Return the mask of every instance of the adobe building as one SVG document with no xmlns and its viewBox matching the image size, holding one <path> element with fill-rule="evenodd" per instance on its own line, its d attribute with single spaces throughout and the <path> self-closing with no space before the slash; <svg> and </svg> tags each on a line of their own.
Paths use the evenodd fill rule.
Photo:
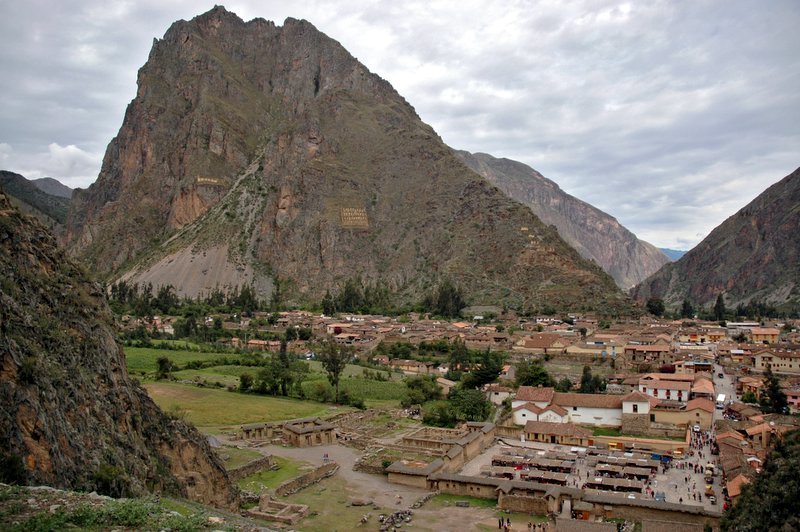
<svg viewBox="0 0 800 532">
<path fill-rule="evenodd" d="M 335 426 L 316 417 L 304 418 L 287 421 L 283 426 L 283 435 L 284 439 L 287 443 L 296 447 L 306 447 L 320 445 L 328 445 L 337 443 L 337 438 Z"/>
</svg>

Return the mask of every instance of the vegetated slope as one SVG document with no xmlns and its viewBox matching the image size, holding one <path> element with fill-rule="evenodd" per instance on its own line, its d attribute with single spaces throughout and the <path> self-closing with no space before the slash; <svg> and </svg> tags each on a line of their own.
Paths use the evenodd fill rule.
<svg viewBox="0 0 800 532">
<path fill-rule="evenodd" d="M 204 503 L 234 509 L 239 496 L 202 434 L 182 421 L 170 419 L 150 399 L 144 389 L 128 378 L 122 350 L 115 340 L 111 325 L 113 318 L 99 285 L 88 281 L 86 275 L 57 248 L 54 238 L 34 219 L 20 213 L 0 191 L 0 405 L 0 459 L 5 464 L 24 464 L 23 481 L 88 491 L 96 490 L 117 495 L 139 495 L 151 490 L 179 493 Z"/>
<path fill-rule="evenodd" d="M 34 185 L 42 191 L 52 196 L 64 198 L 69 200 L 72 195 L 73 189 L 65 185 L 56 179 L 49 177 L 30 180 Z"/>
<path fill-rule="evenodd" d="M 460 284 L 473 302 L 505 303 L 530 309 L 545 303 L 557 308 L 595 308 L 614 312 L 628 301 L 599 267 L 585 260 L 522 205 L 510 199 L 465 166 L 388 83 L 367 70 L 342 47 L 306 22 L 288 18 L 282 28 L 259 18 L 246 23 L 220 6 L 188 22 L 177 21 L 153 47 L 147 64 L 139 71 L 139 88 L 117 137 L 109 145 L 99 178 L 87 191 L 76 191 L 69 217 L 68 245 L 102 273 L 139 282 L 175 285 L 182 294 L 195 295 L 215 288 L 250 283 L 264 296 L 277 278 L 289 302 L 318 302 L 326 291 L 353 277 L 384 282 L 404 300 L 416 301 L 446 275 Z"/>
<path fill-rule="evenodd" d="M 677 305 L 685 298 L 696 304 L 712 304 L 719 293 L 724 293 L 725 303 L 731 306 L 752 300 L 769 303 L 779 307 L 798 309 L 800 304 L 800 202 L 800 168 L 768 189 L 716 228 L 701 242 L 676 262 L 668 264 L 632 291 L 634 297 L 643 301 L 652 296 L 663 298 L 668 304 Z"/>
<path fill-rule="evenodd" d="M 668 257 L 652 245 L 639 239 L 611 216 L 563 191 L 557 184 L 525 164 L 504 158 L 496 158 L 488 154 L 457 151 L 458 157 L 472 169 L 487 179 L 510 197 L 526 205 L 546 224 L 556 226 L 561 237 L 578 250 L 583 257 L 593 260 L 612 276 L 618 285 L 626 290 L 642 281 L 669 261 Z"/>
<path fill-rule="evenodd" d="M 40 189 L 35 183 L 16 173 L 0 170 L 0 190 L 4 191 L 20 209 L 39 218 L 45 225 L 52 229 L 62 226 L 66 220 L 69 203 L 69 199 L 48 193 Z"/>
</svg>

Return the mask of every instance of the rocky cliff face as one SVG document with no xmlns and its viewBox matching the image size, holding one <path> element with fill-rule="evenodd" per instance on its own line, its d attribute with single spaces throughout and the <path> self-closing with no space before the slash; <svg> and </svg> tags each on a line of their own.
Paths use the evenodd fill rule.
<svg viewBox="0 0 800 532">
<path fill-rule="evenodd" d="M 632 293 L 637 299 L 644 300 L 653 296 L 662 298 L 669 304 L 678 305 L 685 298 L 695 304 L 713 304 L 718 294 L 723 293 L 728 307 L 753 300 L 764 302 L 789 309 L 800 309 L 800 193 L 800 168 L 765 191 L 750 203 L 713 230 L 703 241 L 676 262 L 667 265 L 634 289 Z"/>
<path fill-rule="evenodd" d="M 472 302 L 507 303 L 531 308 L 544 301 L 558 308 L 609 308 L 625 305 L 626 300 L 603 270 L 582 258 L 530 212 L 465 167 L 386 81 L 371 73 L 338 44 L 304 21 L 288 19 L 282 28 L 261 19 L 244 22 L 220 6 L 190 21 L 177 21 L 152 49 L 148 63 L 140 70 L 138 95 L 129 107 L 119 135 L 110 143 L 98 182 L 74 195 L 67 238 L 72 251 L 88 259 L 99 272 L 136 281 L 175 285 L 182 294 L 194 295 L 214 288 L 252 283 L 261 294 L 268 294 L 275 279 L 282 281 L 282 293 L 293 302 L 318 301 L 326 290 L 356 275 L 367 281 L 380 280 L 408 300 L 416 300 L 445 275 L 460 283 Z"/>
<path fill-rule="evenodd" d="M 556 183 L 544 177 L 537 171 L 522 163 L 481 153 L 472 154 L 464 151 L 456 151 L 457 155 L 467 166 L 484 177 L 510 197 L 526 205 L 546 224 L 555 226 L 562 238 L 579 251 L 582 256 L 594 261 L 613 277 L 619 287 L 627 290 L 643 280 L 669 261 L 665 255 L 652 245 L 639 239 L 611 216 L 563 191 Z"/>
<path fill-rule="evenodd" d="M 87 276 L 57 248 L 54 240 L 39 223 L 16 210 L 5 195 L 0 192 L 0 405 L 0 453 L 5 461 L 22 460 L 30 482 L 82 490 L 99 490 L 116 495 L 136 495 L 155 490 L 181 494 L 199 501 L 231 509 L 236 506 L 238 494 L 203 436 L 194 428 L 164 415 L 141 387 L 128 378 L 123 352 L 115 340 L 111 326 L 113 318 L 104 300 L 101 287 L 87 280 Z"/>
</svg>

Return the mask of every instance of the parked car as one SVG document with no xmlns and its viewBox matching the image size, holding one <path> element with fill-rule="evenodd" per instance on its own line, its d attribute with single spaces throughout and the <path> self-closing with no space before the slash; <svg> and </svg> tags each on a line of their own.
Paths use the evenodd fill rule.
<svg viewBox="0 0 800 532">
<path fill-rule="evenodd" d="M 718 378 L 723 378 L 724 376 L 725 375 L 721 372 L 720 371 L 717 375 Z"/>
</svg>

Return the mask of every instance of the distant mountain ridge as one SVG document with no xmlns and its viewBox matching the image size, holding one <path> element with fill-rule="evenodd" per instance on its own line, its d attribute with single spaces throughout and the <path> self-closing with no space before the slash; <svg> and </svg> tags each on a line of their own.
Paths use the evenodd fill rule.
<svg viewBox="0 0 800 532">
<path fill-rule="evenodd" d="M 65 185 L 56 179 L 51 177 L 45 177 L 37 179 L 30 180 L 37 188 L 50 195 L 67 199 L 70 199 L 72 195 L 73 189 Z"/>
<path fill-rule="evenodd" d="M 643 301 L 651 297 L 662 297 L 668 304 L 677 305 L 684 299 L 703 305 L 713 304 L 719 294 L 723 294 L 727 306 L 747 303 L 752 300 L 768 303 L 781 308 L 800 310 L 800 211 L 800 168 L 771 186 L 746 206 L 719 225 L 701 242 L 676 262 L 668 264 L 633 290 L 631 295 Z"/>
<path fill-rule="evenodd" d="M 246 22 L 219 6 L 190 21 L 177 21 L 153 47 L 147 62 L 139 72 L 137 96 L 128 107 L 121 129 L 108 148 L 97 183 L 73 194 L 65 240 L 71 249 L 109 278 L 176 286 L 181 294 L 195 295 L 237 284 L 252 284 L 261 296 L 271 295 L 275 281 L 280 282 L 282 298 L 296 304 L 315 302 L 350 278 L 386 284 L 400 301 L 417 302 L 445 277 L 459 283 L 471 304 L 489 303 L 531 309 L 547 304 L 555 308 L 590 308 L 614 312 L 630 303 L 606 273 L 576 252 L 531 212 L 466 167 L 388 83 L 370 72 L 337 43 L 306 22 L 287 18 L 282 28 L 260 18 Z"/>
<path fill-rule="evenodd" d="M 22 175 L 0 169 L 0 189 L 7 193 L 21 210 L 37 217 L 43 223 L 57 234 L 66 221 L 69 204 L 69 199 L 62 196 L 54 195 L 46 192 L 35 182 L 27 179 Z M 56 189 L 50 181 L 44 183 L 44 187 L 52 190 Z"/>
<path fill-rule="evenodd" d="M 684 255 L 688 252 L 685 250 L 676 250 L 668 248 L 659 248 L 659 250 L 667 256 L 671 261 L 675 261 L 680 259 Z"/>
<path fill-rule="evenodd" d="M 619 287 L 627 290 L 643 280 L 668 262 L 668 258 L 654 246 L 639 239 L 610 215 L 566 193 L 555 183 L 523 163 L 482 153 L 471 154 L 465 151 L 455 151 L 459 158 L 472 169 L 487 179 L 510 197 L 529 207 L 546 224 L 555 226 L 561 236 L 584 257 L 594 261 L 613 277 Z"/>
</svg>

